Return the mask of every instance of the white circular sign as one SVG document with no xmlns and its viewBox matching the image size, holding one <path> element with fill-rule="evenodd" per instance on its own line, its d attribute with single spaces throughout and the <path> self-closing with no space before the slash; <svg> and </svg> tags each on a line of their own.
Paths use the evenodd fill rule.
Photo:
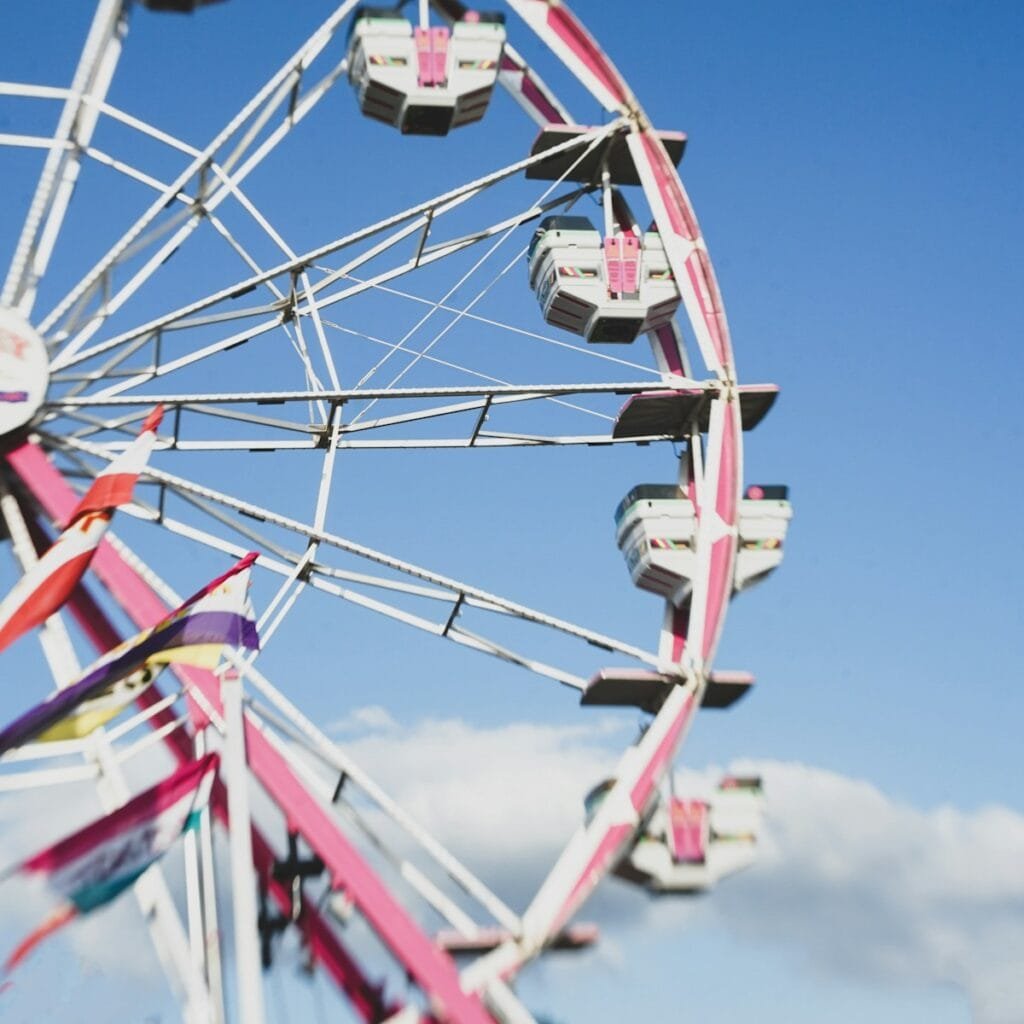
<svg viewBox="0 0 1024 1024">
<path fill-rule="evenodd" d="M 43 339 L 21 315 L 12 309 L 0 307 L 0 437 L 24 427 L 30 423 L 44 400 L 49 380 L 49 363 Z"/>
</svg>

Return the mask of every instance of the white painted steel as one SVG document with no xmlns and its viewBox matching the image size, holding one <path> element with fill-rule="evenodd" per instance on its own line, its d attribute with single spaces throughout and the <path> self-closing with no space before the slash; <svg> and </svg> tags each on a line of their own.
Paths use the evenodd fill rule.
<svg viewBox="0 0 1024 1024">
<path fill-rule="evenodd" d="M 272 706 L 289 721 L 322 760 L 336 771 L 342 773 L 368 796 L 445 870 L 466 892 L 472 896 L 505 928 L 517 935 L 521 928 L 520 918 L 480 880 L 397 803 L 337 745 L 320 730 L 260 672 L 255 668 L 250 658 L 236 658 L 235 665 Z M 461 927 L 457 921 L 451 920 L 452 926 Z"/>
<path fill-rule="evenodd" d="M 346 268 L 328 271 L 325 278 L 314 282 L 308 274 L 310 254 L 296 256 L 252 203 L 247 200 L 238 185 L 290 129 L 313 104 L 346 69 L 343 61 L 300 101 L 263 143 L 250 153 L 250 148 L 289 96 L 294 100 L 306 69 L 341 23 L 338 11 L 299 52 L 264 89 L 205 151 L 192 151 L 191 173 L 200 170 L 201 180 L 194 199 L 178 188 L 152 180 L 146 183 L 181 203 L 195 203 L 197 211 L 209 215 L 219 201 L 233 195 L 268 235 L 277 241 L 288 262 L 262 271 L 224 227 L 221 233 L 254 272 L 243 282 L 106 341 L 88 344 L 105 319 L 147 281 L 159 264 L 195 227 L 196 219 L 187 216 L 161 224 L 144 215 L 46 320 L 48 328 L 58 328 L 52 336 L 59 341 L 69 341 L 58 359 L 65 371 L 96 358 L 110 356 L 105 366 L 77 376 L 74 389 L 89 387 L 107 374 L 117 374 L 128 356 L 154 339 L 158 349 L 160 332 L 265 316 L 270 318 L 252 330 L 240 332 L 161 364 L 158 351 L 151 372 L 133 374 L 91 396 L 72 393 L 50 406 L 70 413 L 85 425 L 79 431 L 63 438 L 49 437 L 51 443 L 76 459 L 81 452 L 106 458 L 119 449 L 119 444 L 94 445 L 83 440 L 97 431 L 111 432 L 130 420 L 105 419 L 88 413 L 89 408 L 117 410 L 119 406 L 139 405 L 141 397 L 128 393 L 146 380 L 192 366 L 251 337 L 279 328 L 287 318 L 289 338 L 303 360 L 309 387 L 305 392 L 280 392 L 277 399 L 267 398 L 270 393 L 177 395 L 173 404 L 176 409 L 294 433 L 306 433 L 311 436 L 297 440 L 180 440 L 176 434 L 167 446 L 181 451 L 298 450 L 322 445 L 325 450 L 311 525 L 273 513 L 258 505 L 242 501 L 168 473 L 153 471 L 150 479 L 174 491 L 203 511 L 216 511 L 215 519 L 244 535 L 255 534 L 232 523 L 214 505 L 293 532 L 305 543 L 304 552 L 288 552 L 271 543 L 265 548 L 277 557 L 264 556 L 259 564 L 283 577 L 282 585 L 261 619 L 267 640 L 289 612 L 299 592 L 306 587 L 322 590 L 464 645 L 491 654 L 573 686 L 583 686 L 578 677 L 527 658 L 458 626 L 455 615 L 465 606 L 513 616 L 634 657 L 652 666 L 667 660 L 665 635 L 657 658 L 641 650 L 482 591 L 469 588 L 455 580 L 348 541 L 325 530 L 331 485 L 337 452 L 341 448 L 488 447 L 526 445 L 611 443 L 611 439 L 602 435 L 546 435 L 482 430 L 483 416 L 467 438 L 445 438 L 434 440 L 349 440 L 347 435 L 473 411 L 489 412 L 493 406 L 538 400 L 557 401 L 560 395 L 609 393 L 615 385 L 582 386 L 566 390 L 564 386 L 529 388 L 479 388 L 419 389 L 416 397 L 435 399 L 459 397 L 479 400 L 440 405 L 418 412 L 360 421 L 369 405 L 347 424 L 343 421 L 344 402 L 410 397 L 418 389 L 341 389 L 324 326 L 336 327 L 322 317 L 321 310 L 370 288 L 383 290 L 389 280 L 522 223 L 524 214 L 462 239 L 427 247 L 426 241 L 435 219 L 488 186 L 473 183 L 374 225 L 358 234 L 358 241 L 394 226 L 397 230 L 371 249 L 374 256 L 422 230 L 416 256 L 402 266 L 332 292 L 327 290 L 348 275 Z M 529 1020 L 529 1014 L 516 1018 L 515 1000 L 501 1012 L 502 999 L 496 978 L 500 972 L 513 971 L 552 940 L 562 922 L 563 898 L 581 862 L 602 840 L 601 828 L 640 818 L 635 807 L 625 815 L 622 795 L 644 769 L 644 759 L 670 719 L 660 713 L 646 738 L 622 760 L 615 796 L 621 819 L 606 818 L 595 828 L 586 825 L 572 842 L 527 913 L 525 930 L 520 935 L 519 919 L 507 908 L 503 908 L 515 920 L 514 939 L 466 973 L 467 982 L 476 985 L 483 979 L 499 995 L 493 1008 L 513 1020 Z M 334 579 L 446 602 L 453 612 L 443 627 L 340 586 Z M 107 275 L 131 253 L 156 243 L 174 231 L 139 272 L 83 323 L 79 316 L 90 296 L 109 283 Z M 315 562 L 320 547 L 334 547 L 432 585 L 420 586 L 335 569 Z M 243 412 L 211 408 L 218 404 L 274 401 L 310 403 L 309 428 Z M 726 402 L 715 401 L 708 463 L 709 479 L 705 479 L 699 442 L 693 454 L 698 501 L 715 492 L 718 461 L 715 452 L 721 437 Z M 236 552 L 241 549 L 192 525 L 170 518 L 140 502 L 132 514 L 160 522 L 165 529 L 219 550 Z M 269 288 L 277 301 L 257 308 L 226 313 L 205 311 L 249 286 Z M 576 60 L 573 70 L 593 89 L 608 109 L 626 113 L 635 131 L 643 118 L 630 95 L 623 105 Z M 685 663 L 692 669 L 690 681 L 674 690 L 665 706 L 673 705 L 675 715 L 682 713 L 681 703 L 704 687 L 699 660 Z M 304 719 L 283 711 L 322 757 L 332 749 L 333 765 L 338 769 L 337 750 Z M 331 388 L 324 388 L 316 375 L 302 324 L 308 316 Z M 701 387 L 716 397 L 723 395 L 723 386 L 708 382 L 694 382 L 672 374 L 658 355 L 663 381 L 675 386 Z M 225 709 L 230 699 L 237 705 L 226 711 L 228 737 L 241 735 L 241 695 L 232 696 L 225 690 Z M 442 893 L 430 891 L 425 879 L 403 866 L 401 870 L 436 907 L 446 907 Z M 535 24 L 544 5 L 528 0 L 512 0 L 512 6 Z M 441 302 L 418 299 L 431 307 L 428 317 L 440 309 L 483 321 L 470 313 L 471 305 L 461 311 L 446 304 L 447 295 Z M 700 540 L 701 572 L 706 573 L 709 544 L 722 534 L 703 531 Z M 442 912 L 465 932 L 473 923 L 449 905 Z M 327 255 L 356 242 L 354 235 L 312 252 Z M 620 119 L 592 136 L 591 146 L 612 131 L 620 131 L 627 121 Z M 403 348 L 408 336 L 395 345 L 382 341 L 390 349 L 374 370 Z M 636 394 L 665 386 L 642 384 L 625 393 Z M 83 101 L 90 110 L 107 110 L 105 103 L 88 99 Z M 230 143 L 233 147 L 224 159 L 214 163 L 213 156 Z M 414 356 L 424 359 L 443 332 Z M 346 266 L 355 269 L 372 256 L 361 255 Z M 70 147 L 54 140 L 50 155 Z M 426 0 L 420 0 L 420 20 L 425 23 Z M 526 214 L 539 216 L 540 208 L 535 204 Z M 253 1018 L 246 1012 L 244 1020 L 259 1020 L 260 1007 Z M 235 781 L 245 768 L 234 765 Z M 659 439 L 653 438 L 631 438 L 622 443 Z M 126 550 L 115 537 L 111 539 L 116 549 Z M 103 162 L 105 154 L 85 153 Z M 287 289 L 276 279 L 291 278 Z M 190 903 L 198 903 L 197 894 L 190 892 Z M 529 160 L 514 165 L 518 170 L 528 165 Z M 684 365 L 687 359 L 680 343 L 679 348 Z M 353 3 L 345 3 L 339 10 L 348 10 Z M 239 663 L 255 672 L 250 662 Z M 124 172 L 132 176 L 133 170 L 125 165 Z M 530 71 L 523 64 L 519 76 Z M 313 406 L 320 422 L 314 422 Z M 54 90 L 67 98 L 72 94 Z M 212 175 L 205 184 L 201 176 Z M 506 75 L 505 85 L 514 84 Z"/>
<path fill-rule="evenodd" d="M 45 334 L 82 298 L 89 293 L 158 216 L 166 204 L 240 130 L 251 117 L 258 116 L 262 106 L 274 104 L 275 91 L 279 105 L 291 90 L 281 91 L 282 83 L 292 81 L 297 71 L 305 67 L 327 44 L 347 15 L 356 5 L 357 0 L 346 0 L 310 37 L 191 163 L 80 282 L 41 322 L 40 328 Z M 259 162 L 254 157 L 262 157 L 283 134 L 274 133 L 233 176 L 237 183 Z M 159 264 L 151 260 L 144 271 L 134 276 L 132 291 L 142 283 Z M 227 194 L 223 189 L 209 198 L 208 206 L 213 209 Z M 80 333 L 73 344 L 80 348 L 88 338 Z M 221 162 L 226 172 L 231 172 L 230 158 Z M 292 126 L 294 114 L 285 121 L 285 133 Z M 237 149 L 231 156 L 237 161 L 241 154 Z M 122 301 L 129 293 L 122 289 Z M 185 226 L 182 237 L 190 230 Z"/>
<path fill-rule="evenodd" d="M 239 1010 L 239 1019 L 247 1024 L 264 1024 L 263 986 L 257 920 L 256 888 L 257 882 L 253 867 L 248 786 L 249 782 L 245 749 L 245 726 L 241 680 L 236 673 L 229 671 L 221 674 L 221 698 L 224 711 L 224 748 L 222 758 L 228 795 L 231 890 L 234 927 L 236 991 Z"/>
<path fill-rule="evenodd" d="M 102 100 L 111 82 L 127 27 L 122 0 L 100 0 L 54 136 L 55 144 L 48 154 L 5 281 L 0 304 L 17 307 L 26 317 L 31 314 L 38 286 L 48 266 L 80 169 L 79 147 L 87 147 L 98 120 L 95 106 L 83 102 L 83 97 Z"/>
<path fill-rule="evenodd" d="M 204 498 L 252 517 L 377 563 L 411 576 L 451 589 L 455 593 L 475 597 L 489 604 L 526 620 L 557 630 L 607 649 L 629 655 L 654 666 L 657 660 L 646 651 L 591 630 L 576 626 L 565 620 L 548 615 L 424 568 L 348 540 L 329 531 L 317 530 L 309 525 L 165 472 L 149 468 L 144 475 L 150 479 L 167 484 L 177 490 Z M 107 453 L 86 442 L 69 442 L 68 447 L 102 456 Z"/>
<path fill-rule="evenodd" d="M 203 309 L 278 277 L 302 270 L 327 256 L 412 220 L 402 231 L 402 235 L 385 240 L 387 248 L 426 224 L 427 215 L 440 216 L 490 186 L 519 173 L 540 160 L 561 152 L 565 152 L 591 145 L 620 128 L 618 123 L 612 122 L 552 148 L 545 153 L 523 159 L 464 185 L 448 191 L 331 242 L 308 251 L 293 259 L 245 279 L 107 341 L 79 352 L 85 342 L 69 344 L 56 355 L 52 364 L 54 371 L 76 364 L 144 334 L 149 335 Z M 318 282 L 315 290 L 319 292 L 373 256 L 363 256 Z M 164 203 L 173 199 L 189 178 L 180 175 L 164 194 Z M 53 319 L 52 315 L 39 325 L 44 334 L 49 332 Z M 421 261 L 413 260 L 410 265 L 417 266 Z M 99 277 L 95 270 L 89 277 Z M 125 242 L 122 248 L 126 249 L 131 242 Z"/>
</svg>

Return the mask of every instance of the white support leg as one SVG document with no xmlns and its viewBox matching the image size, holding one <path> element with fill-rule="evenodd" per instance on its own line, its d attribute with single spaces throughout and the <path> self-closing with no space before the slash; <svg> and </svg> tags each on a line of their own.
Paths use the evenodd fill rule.
<svg viewBox="0 0 1024 1024">
<path fill-rule="evenodd" d="M 225 733 L 223 762 L 228 792 L 229 831 L 232 872 L 232 894 L 234 919 L 236 974 L 239 1020 L 245 1024 L 264 1024 L 264 1012 L 256 896 L 256 880 L 253 867 L 248 789 L 248 774 L 245 747 L 243 694 L 241 680 L 236 672 L 228 671 L 223 674 L 221 685 Z"/>
<path fill-rule="evenodd" d="M 226 1020 L 224 997 L 223 974 L 216 873 L 213 849 L 213 834 L 210 809 L 208 804 L 200 813 L 197 835 L 198 844 L 204 938 L 203 945 L 207 983 L 216 1024 L 223 1024 Z M 195 738 L 195 754 L 198 759 L 207 752 L 206 731 L 199 731 Z"/>
<path fill-rule="evenodd" d="M 100 0 L 54 138 L 55 144 L 49 151 L 4 285 L 0 305 L 17 306 L 27 318 L 31 313 L 39 283 L 46 270 L 79 174 L 82 151 L 89 145 L 99 114 L 99 104 L 105 98 L 119 58 L 127 25 L 123 0 Z M 70 148 L 59 144 L 68 141 L 75 143 Z"/>
<path fill-rule="evenodd" d="M 182 1008 L 183 1020 L 188 1024 L 214 1024 L 215 1018 L 205 983 L 191 956 L 189 940 L 176 909 L 163 873 L 159 866 L 153 866 L 135 882 L 133 889 L 142 914 L 149 925 L 155 950 Z M 111 811 L 128 801 L 132 795 L 102 729 L 93 734 L 93 754 L 103 773 L 97 783 L 97 790 L 106 810 Z"/>
</svg>

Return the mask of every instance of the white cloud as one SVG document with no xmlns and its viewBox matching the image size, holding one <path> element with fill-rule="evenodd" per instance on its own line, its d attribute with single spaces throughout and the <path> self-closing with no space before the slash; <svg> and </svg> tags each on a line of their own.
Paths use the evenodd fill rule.
<svg viewBox="0 0 1024 1024">
<path fill-rule="evenodd" d="M 414 726 L 369 734 L 346 744 L 346 750 L 408 811 L 454 852 L 483 874 L 507 899 L 525 901 L 538 886 L 558 850 L 565 844 L 581 817 L 583 793 L 611 772 L 618 757 L 606 747 L 608 729 L 621 730 L 620 722 L 569 728 L 517 723 L 496 728 L 477 728 L 457 720 L 425 720 Z M 628 742 L 628 734 L 622 735 L 622 746 Z"/>
<path fill-rule="evenodd" d="M 327 731 L 333 734 L 344 734 L 393 731 L 399 725 L 387 709 L 379 705 L 370 705 L 355 709 L 343 717 L 328 724 Z"/>
<path fill-rule="evenodd" d="M 714 923 L 750 946 L 767 945 L 795 950 L 813 970 L 866 984 L 955 984 L 970 995 L 977 1024 L 1010 1024 L 1024 1017 L 1024 816 L 1002 806 L 967 812 L 948 807 L 922 811 L 897 801 L 867 783 L 797 763 L 753 762 L 732 767 L 763 774 L 767 801 L 766 832 L 757 866 L 722 884 L 711 898 L 697 901 L 652 900 L 621 883 L 606 885 L 581 917 L 601 921 L 605 931 L 596 969 L 607 970 L 617 962 L 617 942 L 628 944 L 634 927 L 681 935 L 689 922 Z M 407 809 L 519 910 L 524 907 L 580 820 L 582 795 L 614 768 L 621 750 L 632 740 L 632 724 L 619 718 L 595 718 L 574 727 L 516 724 L 481 729 L 458 720 L 428 720 L 406 727 L 378 708 L 358 709 L 345 720 L 345 749 Z M 55 809 L 48 794 L 29 817 L 17 798 L 0 801 L 2 848 L 22 854 L 52 838 Z M 74 948 L 95 963 L 124 948 L 123 936 L 139 934 L 127 921 L 131 900 L 73 931 Z M 39 920 L 39 904 L 26 904 L 11 882 L 0 888 L 0 917 L 13 928 Z M 39 821 L 38 834 L 26 836 L 24 821 Z"/>
<path fill-rule="evenodd" d="M 1024 816 L 1002 806 L 967 813 L 947 806 L 924 812 L 894 800 L 869 784 L 800 764 L 753 762 L 732 767 L 764 775 L 767 801 L 766 831 L 757 867 L 722 884 L 710 900 L 648 902 L 618 885 L 606 886 L 583 916 L 629 924 L 680 929 L 692 917 L 716 921 L 746 941 L 786 946 L 801 951 L 813 968 L 866 983 L 955 984 L 968 992 L 978 1024 L 1012 1024 L 1024 1016 Z M 582 793 L 610 772 L 617 758 L 608 745 L 608 721 L 572 728 L 514 724 L 488 730 L 445 719 L 357 739 L 348 748 L 418 819 L 519 906 L 532 894 L 580 819 Z M 618 750 L 631 738 L 620 733 Z"/>
<path fill-rule="evenodd" d="M 947 806 L 925 812 L 895 801 L 869 784 L 799 764 L 750 764 L 765 776 L 769 810 L 767 834 L 759 863 L 750 873 L 722 886 L 712 904 L 717 914 L 742 936 L 801 948 L 815 966 L 862 979 L 918 983 L 954 983 L 968 992 L 978 1024 L 1011 1024 L 1024 1016 L 1024 816 L 1004 807 L 988 807 L 969 813 Z"/>
</svg>

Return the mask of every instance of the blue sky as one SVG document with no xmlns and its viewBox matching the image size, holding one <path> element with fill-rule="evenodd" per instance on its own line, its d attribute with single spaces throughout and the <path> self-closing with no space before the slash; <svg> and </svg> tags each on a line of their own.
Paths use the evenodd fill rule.
<svg viewBox="0 0 1024 1024">
<path fill-rule="evenodd" d="M 1017 461 L 1021 307 L 1020 64 L 1024 14 L 1015 3 L 767 4 L 737 1 L 712 5 L 575 5 L 659 127 L 686 130 L 690 143 L 680 172 L 700 217 L 726 301 L 741 379 L 781 384 L 778 406 L 746 443 L 746 480 L 790 483 L 795 513 L 784 566 L 768 584 L 733 604 L 718 663 L 756 672 L 757 691 L 730 713 L 699 720 L 681 759 L 694 768 L 753 758 L 786 795 L 776 814 L 801 815 L 800 792 L 829 786 L 838 805 L 807 800 L 807 834 L 779 816 L 769 864 L 691 909 L 614 893 L 598 905 L 610 953 L 541 967 L 525 985 L 529 1004 L 572 1020 L 615 1020 L 641 1005 L 656 1019 L 730 1020 L 744 1012 L 772 1021 L 967 1021 L 965 986 L 989 984 L 981 967 L 931 966 L 923 939 L 910 939 L 882 965 L 815 953 L 837 920 L 872 942 L 871 923 L 828 918 L 829 888 L 800 893 L 783 859 L 822 842 L 844 810 L 865 825 L 849 848 L 849 886 L 877 882 L 872 865 L 901 845 L 868 835 L 881 809 L 851 779 L 875 787 L 900 830 L 984 866 L 1002 847 L 984 808 L 1006 809 L 1006 850 L 1019 840 L 1022 802 L 1011 756 L 1024 713 L 1016 672 L 1022 656 L 1021 550 L 1008 519 L 1022 497 Z M 672 479 L 671 451 L 658 449 L 355 456 L 341 461 L 332 524 L 346 535 L 644 646 L 654 646 L 660 609 L 654 598 L 630 590 L 611 531 L 611 511 L 632 483 Z M 410 750 L 419 750 L 427 720 L 463 723 L 466 742 L 526 721 L 555 731 L 580 776 L 630 741 L 636 720 L 624 712 L 605 730 L 562 688 L 315 596 L 304 597 L 263 664 L 324 725 L 367 705 L 387 706 Z M 253 179 L 246 190 L 298 250 L 519 157 L 533 128 L 499 95 L 485 122 L 442 141 L 409 139 L 359 120 L 343 83 Z M 136 12 L 110 101 L 201 145 L 331 8 L 233 0 L 187 20 Z M 40 307 L 45 310 L 87 266 L 89 255 L 148 199 L 143 190 L 87 169 Z M 66 84 L 86 26 L 78 4 L 40 25 L 30 4 L 10 12 L 3 78 Z M 923 936 L 959 928 L 982 945 L 999 925 L 994 908 L 940 858 L 932 865 L 935 895 L 905 908 Z M 213 242 L 201 238 L 120 321 L 126 326 L 243 275 Z M 572 371 L 539 347 L 463 330 L 437 349 L 523 383 Z M 188 470 L 282 509 L 309 507 L 300 458 L 257 471 L 213 458 Z M 184 591 L 221 563 L 127 521 L 118 526 Z M 0 251 L 9 252 L 35 177 L 35 156 L 20 153 L 3 164 Z M 26 680 L 0 696 L 4 716 L 46 690 L 32 640 L 5 654 L 3 677 Z M 487 313 L 537 331 L 542 322 L 518 268 L 488 298 Z M 584 123 L 602 115 L 509 16 L 513 37 Z M 353 310 L 353 325 L 398 337 L 419 313 L 392 302 Z M 177 163 L 111 128 L 99 143 L 169 177 Z M 285 380 L 267 354 L 244 350 L 219 379 Z M 0 131 L 28 131 L 56 114 L 4 100 Z M 773 893 L 791 894 L 782 912 L 806 922 L 807 930 L 765 928 Z M 585 675 L 608 656 L 587 648 L 551 646 Z M 443 269 L 409 289 L 439 297 L 457 275 Z M 528 775 L 536 736 L 500 764 Z M 933 917 L 941 896 L 963 900 L 964 916 Z M 366 353 L 343 348 L 343 374 L 359 374 Z M 479 863 L 502 870 L 500 856 L 481 847 Z M 372 729 L 361 738 L 371 759 L 380 755 Z M 1022 892 L 1009 884 L 1002 903 L 1018 907 Z M 650 362 L 638 344 L 626 356 Z"/>
</svg>

